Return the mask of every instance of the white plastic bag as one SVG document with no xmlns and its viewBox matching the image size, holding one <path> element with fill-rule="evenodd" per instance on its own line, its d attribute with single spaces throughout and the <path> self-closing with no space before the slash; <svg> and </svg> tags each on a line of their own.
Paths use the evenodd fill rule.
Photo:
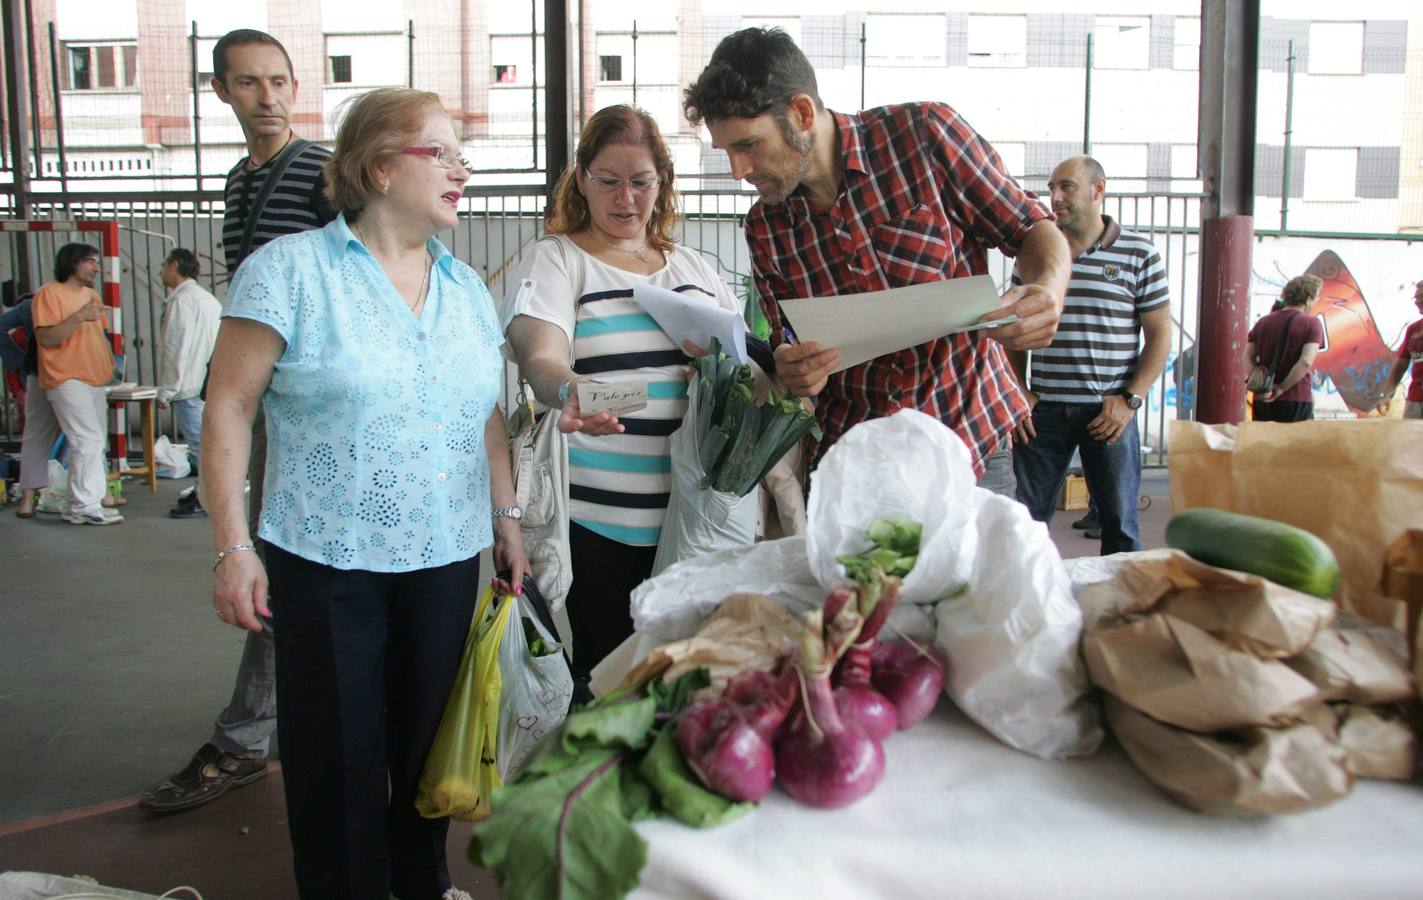
<svg viewBox="0 0 1423 900">
<path fill-rule="evenodd" d="M 66 514 L 73 500 L 68 487 L 68 472 L 64 465 L 55 459 L 48 459 L 47 464 L 48 483 L 40 492 L 36 507 L 37 512 L 51 514 Z"/>
<path fill-rule="evenodd" d="M 827 453 L 812 476 L 807 519 L 807 552 L 811 569 L 820 585 L 833 586 L 842 580 L 845 572 L 837 557 L 861 552 L 870 546 L 865 529 L 876 519 L 907 519 L 923 525 L 918 560 L 903 581 L 901 602 L 928 603 L 949 595 L 968 583 L 979 544 L 975 515 L 983 492 L 977 489 L 968 451 L 957 435 L 937 420 L 913 410 L 903 410 L 889 417 L 867 421 L 849 430 Z"/>
<path fill-rule="evenodd" d="M 1102 739 L 1098 710 L 1088 695 L 1090 687 L 1079 649 L 1083 616 L 1073 597 L 1069 576 L 1044 524 L 1033 520 L 1024 505 L 983 490 L 976 523 L 980 549 L 967 590 L 936 605 L 938 644 L 949 662 L 945 688 L 962 710 L 1001 741 L 1017 749 L 1044 758 L 1091 755 Z"/>
<path fill-rule="evenodd" d="M 154 446 L 154 461 L 157 477 L 177 479 L 187 477 L 191 471 L 191 465 L 188 456 L 188 446 L 184 444 L 173 444 L 167 435 L 160 435 Z"/>
<path fill-rule="evenodd" d="M 688 404 L 681 426 L 672 434 L 670 442 L 672 488 L 652 570 L 654 576 L 677 562 L 728 548 L 747 547 L 755 542 L 759 510 L 758 487 L 743 497 L 699 486 L 705 472 L 700 461 L 697 429 L 698 381 L 694 376 L 688 386 Z"/>
<path fill-rule="evenodd" d="M 501 780 L 506 783 L 514 777 L 543 737 L 555 730 L 566 716 L 573 692 L 572 677 L 557 636 L 549 633 L 529 607 L 526 598 L 519 596 L 513 612 L 508 617 L 498 651 L 498 662 L 502 684 L 500 699 L 500 718 L 497 733 L 497 763 Z M 526 619 L 545 644 L 546 654 L 534 657 L 524 630 Z"/>
</svg>

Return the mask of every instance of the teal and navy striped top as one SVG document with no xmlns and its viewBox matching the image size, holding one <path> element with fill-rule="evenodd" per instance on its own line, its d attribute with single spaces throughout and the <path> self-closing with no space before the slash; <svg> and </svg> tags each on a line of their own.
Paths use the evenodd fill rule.
<svg viewBox="0 0 1423 900">
<path fill-rule="evenodd" d="M 505 311 L 504 322 L 521 313 L 558 325 L 572 341 L 575 373 L 607 382 L 647 380 L 650 400 L 645 409 L 620 417 L 625 433 L 605 436 L 569 435 L 571 520 L 614 541 L 637 546 L 656 546 L 671 489 L 670 436 L 680 425 L 687 403 L 688 357 L 632 297 L 634 285 L 646 284 L 671 290 L 737 311 L 740 303 L 700 252 L 677 246 L 668 256 L 668 265 L 650 276 L 614 268 L 566 242 L 567 251 L 580 253 L 583 269 L 582 293 L 576 300 L 562 253 L 554 242 L 538 242 L 513 283 L 515 308 Z"/>
</svg>

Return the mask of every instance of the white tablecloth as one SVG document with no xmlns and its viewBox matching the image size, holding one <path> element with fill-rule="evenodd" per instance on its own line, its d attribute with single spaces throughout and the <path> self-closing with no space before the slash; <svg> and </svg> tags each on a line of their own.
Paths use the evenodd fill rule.
<svg viewBox="0 0 1423 900">
<path fill-rule="evenodd" d="M 1415 784 L 1360 780 L 1349 797 L 1323 809 L 1287 816 L 1249 819 L 1211 818 L 1176 805 L 1145 779 L 1113 742 L 1088 759 L 1046 762 L 1006 748 L 966 719 L 944 698 L 935 714 L 914 730 L 896 734 L 886 743 L 886 778 L 872 795 L 845 809 L 821 812 L 798 804 L 776 789 L 754 813 L 718 829 L 700 831 L 663 819 L 637 826 L 651 846 L 637 898 L 776 898 L 1052 898 L 1160 900 L 1164 898 L 1423 898 L 1423 788 Z"/>
</svg>

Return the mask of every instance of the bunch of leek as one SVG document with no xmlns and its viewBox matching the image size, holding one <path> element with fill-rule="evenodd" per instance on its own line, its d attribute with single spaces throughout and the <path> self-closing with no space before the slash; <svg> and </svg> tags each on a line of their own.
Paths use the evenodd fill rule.
<svg viewBox="0 0 1423 900">
<path fill-rule="evenodd" d="M 701 463 L 705 474 L 699 486 L 743 496 L 750 492 L 779 459 L 808 432 L 820 433 L 813 415 L 799 399 L 781 396 L 772 390 L 764 404 L 755 403 L 753 376 L 749 365 L 737 365 L 721 351 L 719 341 L 713 339 L 708 353 L 693 362 L 699 377 L 697 387 L 698 414 L 696 423 Z"/>
</svg>

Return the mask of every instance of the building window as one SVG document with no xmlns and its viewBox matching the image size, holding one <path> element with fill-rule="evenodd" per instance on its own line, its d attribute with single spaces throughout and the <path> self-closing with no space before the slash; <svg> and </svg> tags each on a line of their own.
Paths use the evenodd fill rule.
<svg viewBox="0 0 1423 900">
<path fill-rule="evenodd" d="M 498 84 L 513 84 L 517 82 L 517 65 L 494 65 L 494 81 Z"/>
<path fill-rule="evenodd" d="M 980 15 L 970 14 L 968 18 L 967 60 L 970 67 L 1023 67 L 1026 63 L 1026 31 L 1027 17 L 1022 15 Z"/>
<path fill-rule="evenodd" d="M 1094 67 L 1105 69 L 1146 69 L 1149 63 L 1150 35 L 1150 19 L 1146 17 L 1097 16 L 1094 25 Z"/>
<path fill-rule="evenodd" d="M 1304 201 L 1352 201 L 1357 199 L 1358 148 L 1307 148 L 1305 152 Z"/>
<path fill-rule="evenodd" d="M 866 54 L 869 65 L 912 67 L 943 67 L 946 63 L 946 17 L 939 14 L 902 15 L 870 13 L 866 23 Z"/>
<path fill-rule="evenodd" d="M 328 56 L 328 83 L 350 83 L 352 79 L 352 67 L 351 56 L 347 55 Z"/>
<path fill-rule="evenodd" d="M 600 81 L 607 82 L 623 82 L 622 67 L 622 57 L 618 55 L 600 55 Z"/>
<path fill-rule="evenodd" d="M 1362 74 L 1362 68 L 1364 27 L 1362 22 L 1311 22 L 1309 31 L 1308 70 L 1310 74 Z"/>
<path fill-rule="evenodd" d="M 66 45 L 68 90 L 91 90 L 135 87 L 137 78 L 137 44 L 111 44 Z"/>
<path fill-rule="evenodd" d="M 1174 19 L 1173 69 L 1194 71 L 1199 69 L 1200 51 L 1200 17 L 1182 17 Z"/>
</svg>

